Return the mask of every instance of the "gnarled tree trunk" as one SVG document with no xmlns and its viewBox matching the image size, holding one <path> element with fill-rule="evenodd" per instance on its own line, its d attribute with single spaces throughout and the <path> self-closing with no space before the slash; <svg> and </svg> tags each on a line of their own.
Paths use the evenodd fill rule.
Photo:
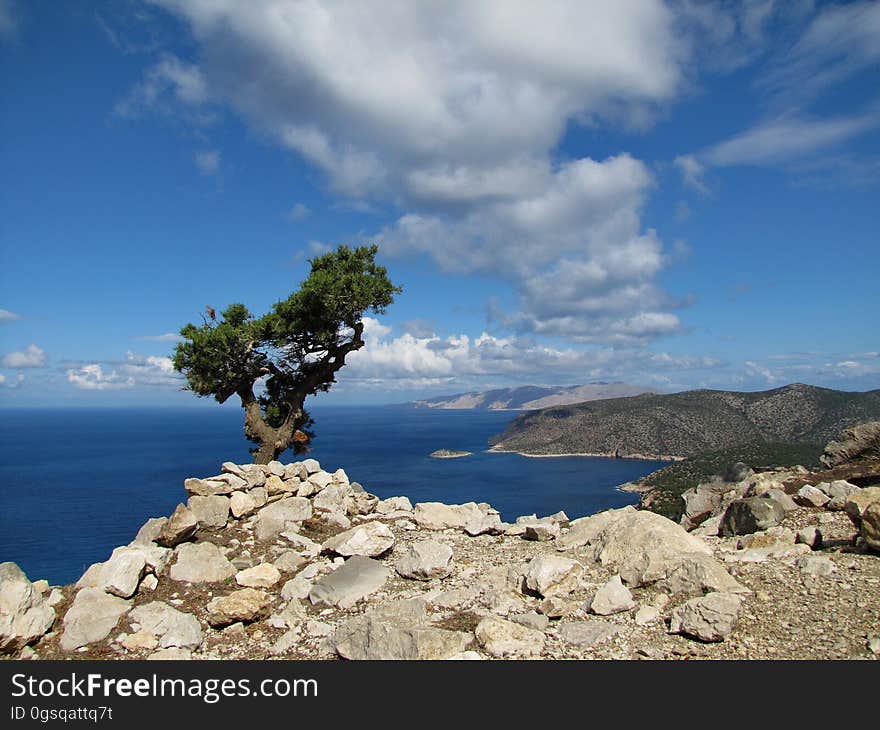
<svg viewBox="0 0 880 730">
<path fill-rule="evenodd" d="M 267 464 L 293 445 L 297 440 L 298 428 L 305 419 L 305 414 L 301 406 L 290 408 L 288 415 L 284 422 L 278 427 L 271 426 L 265 421 L 258 402 L 251 390 L 245 393 L 239 393 L 245 413 L 244 433 L 247 438 L 258 443 L 254 458 L 254 464 Z"/>
</svg>

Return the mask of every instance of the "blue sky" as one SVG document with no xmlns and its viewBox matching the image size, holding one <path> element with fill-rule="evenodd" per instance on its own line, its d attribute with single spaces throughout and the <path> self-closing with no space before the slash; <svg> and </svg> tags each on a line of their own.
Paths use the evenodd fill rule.
<svg viewBox="0 0 880 730">
<path fill-rule="evenodd" d="M 669 391 L 700 387 L 755 390 L 798 381 L 851 390 L 880 388 L 877 213 L 880 201 L 880 2 L 553 2 L 341 3 L 183 0 L 88 2 L 0 0 L 0 406 L 196 405 L 168 361 L 177 331 L 205 309 L 240 301 L 260 314 L 307 276 L 309 257 L 343 243 L 377 242 L 390 276 L 405 289 L 383 317 L 368 320 L 366 348 L 352 355 L 325 403 L 380 403 L 488 387 L 622 380 Z"/>
</svg>

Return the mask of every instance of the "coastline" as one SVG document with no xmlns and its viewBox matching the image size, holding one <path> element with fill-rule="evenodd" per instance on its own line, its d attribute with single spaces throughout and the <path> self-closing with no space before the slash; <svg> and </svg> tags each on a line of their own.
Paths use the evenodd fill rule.
<svg viewBox="0 0 880 730">
<path fill-rule="evenodd" d="M 686 457 L 675 455 L 649 455 L 637 453 L 620 455 L 613 452 L 579 452 L 552 454 L 536 454 L 513 450 L 504 449 L 494 446 L 486 450 L 486 453 L 511 453 L 530 458 L 586 457 L 624 459 L 646 461 L 667 461 L 671 462 L 684 461 Z"/>
</svg>

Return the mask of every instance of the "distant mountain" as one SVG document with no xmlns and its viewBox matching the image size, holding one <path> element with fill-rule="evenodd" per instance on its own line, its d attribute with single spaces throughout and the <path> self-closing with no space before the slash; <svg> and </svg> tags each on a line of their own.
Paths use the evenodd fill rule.
<svg viewBox="0 0 880 730">
<path fill-rule="evenodd" d="M 538 409 L 556 405 L 564 405 L 609 398 L 616 398 L 656 392 L 649 388 L 621 383 L 597 382 L 579 386 L 553 387 L 525 386 L 443 396 L 411 402 L 407 404 L 416 407 L 447 409 L 498 410 L 525 410 Z"/>
<path fill-rule="evenodd" d="M 880 389 L 863 393 L 839 391 L 800 384 L 794 384 L 763 392 L 741 392 L 698 390 L 672 394 L 649 394 L 547 408 L 520 415 L 512 421 L 504 432 L 490 440 L 494 449 L 540 455 L 582 453 L 650 457 L 664 456 L 687 457 L 698 453 L 729 448 L 745 444 L 778 442 L 823 444 L 837 437 L 844 428 L 864 421 L 880 419 Z"/>
</svg>

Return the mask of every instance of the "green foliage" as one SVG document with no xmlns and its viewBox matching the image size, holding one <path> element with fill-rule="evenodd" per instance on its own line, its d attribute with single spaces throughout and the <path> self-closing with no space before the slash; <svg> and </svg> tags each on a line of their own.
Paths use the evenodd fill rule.
<svg viewBox="0 0 880 730">
<path fill-rule="evenodd" d="M 728 449 L 701 453 L 672 464 L 642 478 L 637 483 L 653 486 L 651 511 L 657 512 L 677 521 L 680 510 L 680 495 L 689 489 L 709 480 L 716 475 L 720 475 L 732 464 L 742 462 L 754 468 L 777 468 L 801 465 L 811 469 L 819 467 L 819 458 L 823 451 L 822 445 L 807 443 L 752 443 Z"/>
<path fill-rule="evenodd" d="M 259 403 L 263 424 L 245 423 L 249 438 L 259 443 L 266 439 L 258 424 L 275 429 L 291 424 L 307 433 L 312 421 L 303 408 L 304 397 L 329 389 L 347 354 L 364 346 L 362 316 L 368 312 L 381 314 L 402 289 L 390 282 L 385 268 L 375 263 L 378 246 L 352 247 L 340 246 L 337 250 L 312 259 L 310 274 L 290 296 L 276 303 L 267 314 L 256 319 L 242 303 L 231 304 L 217 320 L 214 310 L 209 307 L 201 325 L 188 324 L 180 330 L 184 340 L 176 348 L 173 359 L 174 367 L 186 376 L 188 389 L 201 397 L 213 396 L 221 404 L 234 394 L 239 394 L 244 405 Z M 253 391 L 256 381 L 265 376 L 265 388 L 258 398 Z"/>
</svg>

